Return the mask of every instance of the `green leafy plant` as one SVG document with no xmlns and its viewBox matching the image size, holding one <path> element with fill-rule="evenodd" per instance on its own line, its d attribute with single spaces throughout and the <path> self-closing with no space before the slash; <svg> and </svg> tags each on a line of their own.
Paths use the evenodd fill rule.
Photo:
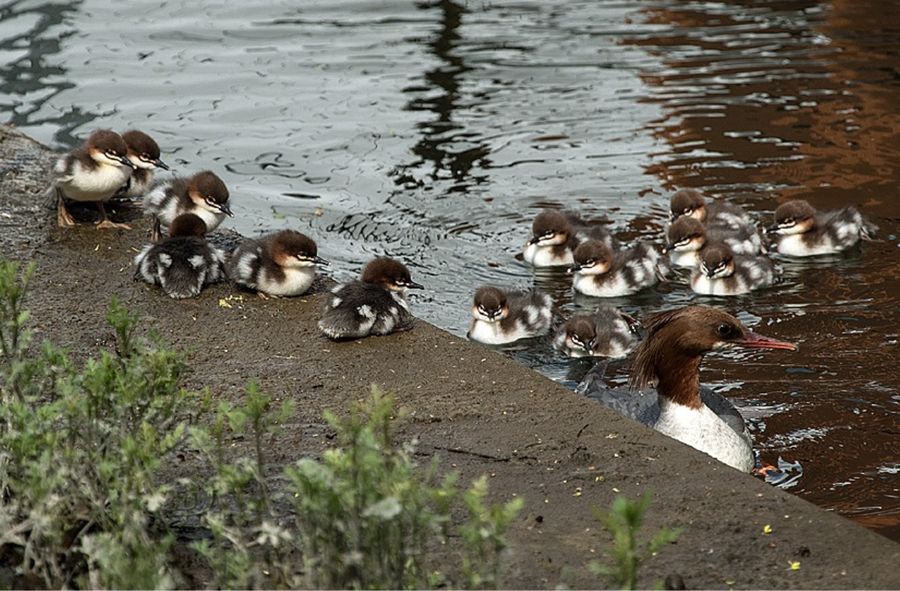
<svg viewBox="0 0 900 591">
<path fill-rule="evenodd" d="M 651 493 L 645 493 L 638 501 L 632 501 L 623 496 L 616 496 L 608 512 L 596 512 L 597 518 L 613 539 L 609 554 L 612 559 L 612 564 L 605 564 L 595 560 L 589 564 L 589 569 L 592 573 L 606 578 L 611 586 L 629 590 L 637 587 L 639 569 L 642 563 L 655 554 L 666 544 L 676 541 L 682 530 L 666 528 L 661 529 L 646 543 L 639 542 L 637 538 L 643 524 L 645 514 L 651 502 Z"/>
</svg>

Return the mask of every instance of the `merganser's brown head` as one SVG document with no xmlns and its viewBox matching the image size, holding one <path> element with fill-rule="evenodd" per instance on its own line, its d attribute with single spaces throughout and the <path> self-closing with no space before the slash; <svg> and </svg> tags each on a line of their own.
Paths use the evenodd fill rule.
<svg viewBox="0 0 900 591">
<path fill-rule="evenodd" d="M 672 251 L 685 252 L 701 250 L 706 243 L 706 236 L 705 229 L 702 223 L 693 217 L 687 216 L 681 216 L 670 225 L 667 233 L 668 243 L 664 250 L 667 252 Z"/>
<path fill-rule="evenodd" d="M 699 270 L 709 278 L 722 278 L 732 276 L 735 269 L 734 256 L 732 251 L 725 243 L 719 244 L 712 244 L 701 251 Z"/>
<path fill-rule="evenodd" d="M 707 216 L 706 201 L 703 195 L 695 189 L 688 188 L 682 189 L 673 194 L 670 201 L 670 219 L 673 221 L 683 216 L 691 217 L 701 222 L 705 222 Z"/>
<path fill-rule="evenodd" d="M 122 137 L 117 133 L 111 130 L 97 130 L 92 133 L 85 142 L 85 149 L 91 158 L 97 163 L 112 166 L 135 168 L 134 163 L 129 160 L 127 156 L 128 149 L 126 144 Z"/>
<path fill-rule="evenodd" d="M 217 175 L 210 171 L 201 171 L 188 179 L 187 187 L 188 195 L 196 205 L 216 214 L 223 213 L 229 216 L 233 216 L 229 203 L 229 192 L 225 184 Z"/>
<path fill-rule="evenodd" d="M 565 344 L 569 349 L 582 352 L 587 356 L 593 355 L 593 351 L 597 338 L 597 327 L 594 318 L 588 315 L 576 315 L 567 320 L 563 327 L 565 334 Z"/>
<path fill-rule="evenodd" d="M 571 225 L 565 215 L 556 211 L 544 211 L 537 215 L 532 224 L 532 232 L 533 236 L 528 244 L 544 246 L 552 246 L 561 245 L 567 242 L 572 232 Z"/>
<path fill-rule="evenodd" d="M 207 227 L 205 223 L 198 215 L 187 213 L 178 216 L 173 220 L 169 228 L 169 237 L 204 237 L 207 232 Z"/>
<path fill-rule="evenodd" d="M 797 345 L 760 335 L 751 331 L 731 315 L 719 310 L 705 306 L 689 306 L 682 308 L 654 314 L 645 321 L 646 337 L 635 353 L 631 378 L 631 387 L 637 389 L 646 388 L 656 381 L 658 393 L 686 406 L 699 407 L 699 367 L 702 357 L 710 351 L 737 346 L 751 348 L 797 350 Z"/>
<path fill-rule="evenodd" d="M 328 261 L 317 256 L 317 245 L 312 239 L 301 233 L 291 230 L 281 230 L 269 239 L 269 248 L 270 254 L 275 263 L 281 267 L 294 268 L 308 267 L 316 265 L 328 265 Z"/>
<path fill-rule="evenodd" d="M 407 267 L 397 260 L 386 257 L 378 257 L 369 262 L 364 269 L 361 278 L 363 282 L 379 285 L 391 291 L 401 292 L 407 289 L 423 289 L 423 286 L 413 281 Z"/>
<path fill-rule="evenodd" d="M 507 317 L 509 312 L 506 293 L 496 287 L 488 286 L 484 286 L 476 290 L 473 300 L 472 315 L 475 319 L 487 322 L 499 322 Z"/>
<path fill-rule="evenodd" d="M 816 224 L 815 217 L 816 211 L 806 200 L 793 200 L 780 205 L 775 212 L 775 224 L 767 230 L 771 233 L 775 233 L 785 235 L 806 233 L 815 228 Z"/>
<path fill-rule="evenodd" d="M 137 130 L 130 130 L 121 135 L 127 146 L 127 152 L 129 160 L 138 168 L 149 169 L 161 168 L 165 170 L 169 170 L 169 166 L 160 160 L 160 149 L 156 141 L 147 134 Z"/>
<path fill-rule="evenodd" d="M 579 245 L 573 252 L 574 264 L 570 270 L 585 275 L 602 275 L 609 272 L 612 267 L 614 259 L 614 252 L 604 243 L 597 240 L 589 240 Z"/>
</svg>

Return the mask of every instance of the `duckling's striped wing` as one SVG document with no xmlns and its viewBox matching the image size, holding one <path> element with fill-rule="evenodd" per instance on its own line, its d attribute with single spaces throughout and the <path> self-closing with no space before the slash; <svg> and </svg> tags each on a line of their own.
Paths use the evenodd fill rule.
<svg viewBox="0 0 900 591">
<path fill-rule="evenodd" d="M 256 241 L 250 240 L 244 242 L 236 248 L 232 254 L 227 270 L 228 276 L 236 283 L 251 289 L 258 289 L 258 285 L 262 264 L 262 245 Z"/>
<path fill-rule="evenodd" d="M 354 281 L 335 288 L 328 299 L 323 315 L 318 324 L 320 331 L 330 338 L 336 340 L 362 338 L 372 334 L 381 335 L 411 327 L 412 317 L 403 305 L 392 297 L 390 293 L 380 287 L 358 281 Z"/>
</svg>

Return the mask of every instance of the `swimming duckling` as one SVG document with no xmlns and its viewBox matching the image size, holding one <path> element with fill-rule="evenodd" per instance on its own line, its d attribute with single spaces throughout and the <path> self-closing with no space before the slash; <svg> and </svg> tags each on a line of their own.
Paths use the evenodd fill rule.
<svg viewBox="0 0 900 591">
<path fill-rule="evenodd" d="M 115 223 L 109 220 L 105 208 L 105 203 L 128 181 L 134 165 L 127 157 L 127 145 L 120 135 L 110 130 L 97 130 L 90 135 L 82 146 L 59 158 L 54 166 L 52 186 L 55 191 L 57 206 L 57 222 L 60 227 L 70 227 L 75 225 L 75 221 L 66 208 L 65 199 L 82 202 L 95 202 L 102 219 L 96 224 L 97 228 L 116 228 L 131 229 L 127 224 Z"/>
<path fill-rule="evenodd" d="M 168 166 L 160 158 L 160 148 L 152 137 L 138 130 L 129 130 L 121 135 L 127 146 L 127 156 L 135 168 L 128 180 L 115 194 L 115 198 L 133 198 L 143 196 L 151 187 L 153 183 L 154 173 L 156 169 L 170 170 Z"/>
<path fill-rule="evenodd" d="M 551 267 L 570 266 L 573 261 L 573 251 L 578 244 L 588 239 L 600 240 L 613 248 L 614 240 L 606 230 L 595 225 L 588 226 L 574 213 L 548 210 L 537 215 L 532 224 L 532 237 L 526 245 L 523 252 L 523 259 L 535 267 Z"/>
<path fill-rule="evenodd" d="M 206 227 L 202 219 L 193 214 L 183 214 L 172 221 L 170 228 L 170 237 L 162 242 L 145 246 L 134 260 L 136 266 L 135 279 L 160 286 L 166 294 L 175 299 L 189 298 L 197 296 L 204 286 L 224 280 L 224 253 L 205 241 Z"/>
<path fill-rule="evenodd" d="M 733 229 L 739 229 L 743 228 L 755 230 L 755 225 L 751 217 L 739 207 L 721 199 L 708 203 L 702 193 L 695 189 L 687 188 L 678 191 L 672 195 L 670 202 L 670 220 L 673 222 L 682 216 L 692 217 L 708 227 L 721 227 Z"/>
<path fill-rule="evenodd" d="M 333 289 L 326 303 L 326 309 L 318 325 L 323 334 L 334 340 L 363 338 L 372 335 L 384 336 L 393 332 L 412 329 L 414 321 L 404 295 L 406 289 L 423 289 L 422 285 L 412 281 L 409 270 L 400 262 L 387 257 L 378 257 L 369 262 L 364 269 L 360 280 L 348 282 Z"/>
<path fill-rule="evenodd" d="M 628 295 L 657 284 L 668 272 L 668 268 L 663 258 L 650 244 L 640 243 L 633 247 L 616 253 L 606 245 L 598 241 L 588 241 L 578 246 L 574 252 L 573 279 L 573 289 L 577 292 L 594 297 L 614 297 Z"/>
<path fill-rule="evenodd" d="M 870 242 L 877 231 L 877 226 L 865 220 L 855 207 L 846 207 L 839 210 L 818 213 L 806 200 L 793 200 L 783 204 L 775 210 L 775 223 L 768 231 L 777 235 L 776 247 L 779 254 L 796 257 L 803 257 L 842 252 L 856 245 L 861 240 Z"/>
<path fill-rule="evenodd" d="M 229 263 L 229 276 L 237 284 L 256 291 L 262 298 L 273 297 L 288 297 L 300 295 L 306 292 L 314 281 L 316 265 L 328 265 L 327 261 L 317 256 L 317 245 L 313 240 L 303 234 L 290 230 L 283 230 L 259 239 L 246 241 L 236 248 Z"/>
<path fill-rule="evenodd" d="M 772 285 L 776 278 L 776 268 L 772 260 L 765 256 L 735 255 L 726 244 L 712 244 L 700 251 L 700 265 L 694 269 L 690 281 L 693 291 L 702 295 L 733 296 L 745 294 L 751 291 Z"/>
<path fill-rule="evenodd" d="M 155 217 L 153 231 L 153 239 L 158 239 L 160 232 L 160 226 L 168 226 L 175 217 L 184 213 L 192 213 L 200 217 L 207 226 L 207 232 L 213 232 L 227 216 L 233 216 L 229 203 L 229 192 L 223 181 L 215 174 L 210 171 L 202 171 L 188 178 L 179 177 L 165 182 L 157 186 L 149 193 L 145 195 L 143 203 L 146 211 Z"/>
<path fill-rule="evenodd" d="M 766 252 L 761 239 L 755 230 L 751 232 L 746 229 L 728 229 L 720 227 L 706 227 L 699 221 L 689 216 L 681 216 L 668 228 L 668 242 L 665 251 L 670 253 L 670 260 L 673 265 L 686 268 L 695 268 L 699 263 L 699 253 L 707 244 L 716 243 L 724 243 L 736 254 L 749 255 L 762 254 Z"/>
<path fill-rule="evenodd" d="M 595 313 L 576 315 L 567 320 L 557 331 L 554 340 L 554 348 L 572 358 L 597 357 L 622 358 L 632 351 L 637 344 L 638 338 L 634 328 L 635 320 L 629 316 L 610 306 L 601 306 Z"/>
<path fill-rule="evenodd" d="M 475 292 L 472 309 L 472 319 L 467 337 L 472 340 L 491 345 L 507 344 L 522 339 L 536 337 L 548 332 L 552 317 L 552 300 L 548 295 L 537 290 L 527 291 L 506 291 L 492 286 L 483 286 Z"/>
</svg>

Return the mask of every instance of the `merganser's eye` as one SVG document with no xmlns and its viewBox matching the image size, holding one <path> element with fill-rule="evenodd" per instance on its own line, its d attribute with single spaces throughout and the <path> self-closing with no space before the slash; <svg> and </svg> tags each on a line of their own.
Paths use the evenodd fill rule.
<svg viewBox="0 0 900 591">
<path fill-rule="evenodd" d="M 719 337 L 726 339 L 731 338 L 735 335 L 736 331 L 735 327 L 725 323 L 721 323 L 717 328 L 716 331 Z"/>
</svg>

